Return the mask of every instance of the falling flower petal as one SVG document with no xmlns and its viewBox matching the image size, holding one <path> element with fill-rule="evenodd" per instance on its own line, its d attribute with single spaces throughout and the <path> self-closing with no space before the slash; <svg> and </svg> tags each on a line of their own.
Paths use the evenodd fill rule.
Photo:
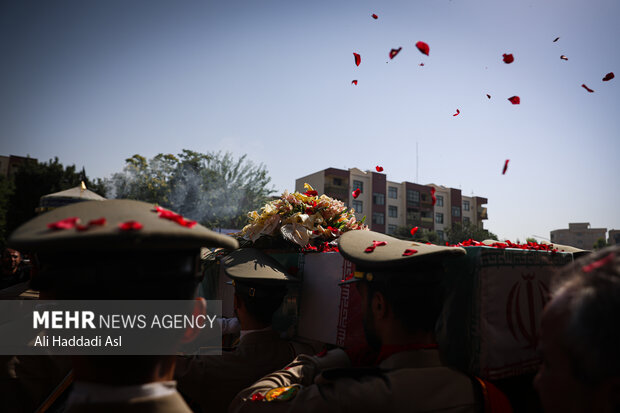
<svg viewBox="0 0 620 413">
<path fill-rule="evenodd" d="M 436 188 L 432 187 L 431 188 L 431 193 L 433 196 L 436 192 Z"/>
<path fill-rule="evenodd" d="M 503 54 L 503 59 L 504 63 L 509 64 L 513 62 L 514 62 L 514 58 L 512 54 Z"/>
<path fill-rule="evenodd" d="M 561 54 L 560 59 L 568 61 L 566 60 L 568 60 L 567 56 L 563 55 L 562 56 Z"/>
<path fill-rule="evenodd" d="M 378 16 L 376 14 L 372 14 L 372 18 L 374 19 L 378 19 Z"/>
<path fill-rule="evenodd" d="M 377 172 L 381 172 L 385 169 L 384 168 L 380 166 L 376 166 L 376 170 Z"/>
<path fill-rule="evenodd" d="M 557 42 L 560 38 L 561 37 L 556 37 L 553 41 L 553 42 Z"/>
<path fill-rule="evenodd" d="M 590 93 L 593 93 L 594 91 L 584 84 L 580 85 Z"/>
<path fill-rule="evenodd" d="M 414 249 L 406 249 L 402 254 L 402 256 L 410 256 L 418 252 Z"/>
<path fill-rule="evenodd" d="M 520 97 L 518 96 L 513 96 L 507 99 L 514 105 L 520 104 Z"/>
<path fill-rule="evenodd" d="M 414 236 L 416 232 L 417 232 L 419 228 L 416 226 L 417 227 L 413 227 L 410 231 L 411 235 Z"/>
<path fill-rule="evenodd" d="M 361 190 L 358 188 L 352 192 L 352 195 L 355 200 L 361 193 Z"/>
<path fill-rule="evenodd" d="M 605 81 L 608 81 L 614 78 L 615 76 L 613 72 L 609 72 L 611 73 L 606 74 L 604 78 L 601 80 Z"/>
<path fill-rule="evenodd" d="M 353 80 L 351 83 L 355 85 L 357 85 L 358 84 L 358 80 Z"/>
<path fill-rule="evenodd" d="M 360 54 L 356 53 L 353 53 L 355 60 L 356 67 L 357 66 L 359 66 L 361 62 L 361 58 Z"/>
<path fill-rule="evenodd" d="M 402 47 L 397 48 L 399 49 L 391 49 L 390 53 L 389 54 L 390 59 L 392 59 L 401 51 Z"/>
<path fill-rule="evenodd" d="M 78 223 L 80 218 L 76 217 L 71 217 L 55 222 L 46 224 L 48 228 L 54 230 L 60 230 L 71 229 L 75 227 Z"/>
<path fill-rule="evenodd" d="M 419 40 L 416 44 L 416 46 L 419 50 L 422 53 L 428 56 L 429 56 L 430 49 L 427 43 L 420 41 Z"/>
<path fill-rule="evenodd" d="M 509 161 L 509 159 L 506 159 L 505 162 L 504 166 L 503 167 L 502 174 L 503 176 L 506 172 L 508 167 Z"/>
<path fill-rule="evenodd" d="M 458 116 L 460 114 L 460 110 L 458 109 L 456 109 L 456 113 L 452 115 L 454 116 Z"/>
<path fill-rule="evenodd" d="M 490 99 L 491 99 L 491 95 L 490 94 L 486 94 L 487 98 Z"/>
<path fill-rule="evenodd" d="M 425 64 L 424 63 L 420 63 L 419 66 L 425 66 Z"/>
<path fill-rule="evenodd" d="M 123 231 L 130 231 L 139 230 L 143 228 L 143 226 L 140 222 L 132 220 L 131 220 L 119 224 L 119 229 Z"/>
</svg>

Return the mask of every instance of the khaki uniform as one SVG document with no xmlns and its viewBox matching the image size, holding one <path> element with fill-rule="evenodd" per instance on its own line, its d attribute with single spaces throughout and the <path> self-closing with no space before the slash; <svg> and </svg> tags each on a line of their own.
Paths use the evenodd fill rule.
<svg viewBox="0 0 620 413">
<path fill-rule="evenodd" d="M 293 347 L 292 343 L 279 337 L 278 333 L 271 329 L 266 331 L 257 331 L 249 333 L 243 337 L 235 350 L 218 356 L 209 356 L 177 357 L 176 370 L 175 374 L 178 384 L 179 391 L 189 399 L 192 407 L 199 407 L 204 413 L 211 412 L 226 412 L 230 403 L 237 393 L 265 375 L 284 367 L 296 357 L 299 350 Z"/>
<path fill-rule="evenodd" d="M 324 358 L 300 356 L 284 370 L 272 373 L 238 394 L 230 408 L 230 412 L 261 411 L 324 412 L 473 412 L 481 410 L 476 398 L 473 382 L 469 377 L 442 364 L 438 350 L 414 350 L 400 352 L 392 355 L 380 363 L 378 367 L 357 369 L 345 368 L 325 370 L 331 368 L 348 366 L 348 356 L 341 350 L 332 350 Z M 296 385 L 300 386 L 298 392 L 273 401 L 252 401 L 266 395 L 272 389 Z M 317 377 L 322 370 L 323 374 Z"/>
</svg>

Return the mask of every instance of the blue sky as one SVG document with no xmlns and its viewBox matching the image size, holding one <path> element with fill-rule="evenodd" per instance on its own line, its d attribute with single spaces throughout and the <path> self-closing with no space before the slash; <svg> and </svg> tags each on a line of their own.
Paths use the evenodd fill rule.
<svg viewBox="0 0 620 413">
<path fill-rule="evenodd" d="M 0 154 L 30 155 L 44 161 L 57 155 L 63 163 L 85 167 L 90 177 L 105 177 L 124 168 L 124 159 L 138 153 L 151 158 L 158 153 L 177 153 L 186 148 L 202 152 L 224 150 L 266 165 L 277 191 L 294 189 L 294 179 L 328 167 L 372 169 L 380 164 L 391 181 L 416 181 L 416 141 L 419 146 L 419 184 L 437 183 L 488 198 L 489 219 L 484 225 L 502 238 L 523 240 L 532 234 L 548 237 L 550 230 L 567 227 L 568 222 L 590 222 L 593 227 L 620 228 L 618 177 L 620 173 L 620 98 L 619 79 L 601 82 L 608 71 L 620 75 L 620 55 L 618 50 L 620 2 L 613 0 L 573 1 L 421 0 L 417 1 L 294 2 L 290 1 L 181 2 L 165 1 L 51 1 L 3 3 L 0 13 L 0 96 Z M 414 46 L 419 39 L 430 45 L 430 56 L 423 56 Z M 502 53 L 513 53 L 514 64 L 502 63 Z M 393 61 L 388 58 L 389 49 L 403 47 Z M 361 53 L 362 63 L 356 68 L 352 52 Z M 511 105 L 507 98 L 520 95 L 521 105 Z M 506 176 L 500 173 L 505 159 L 511 159 Z M 580 86 L 583 82 L 596 91 L 590 94 Z"/>
</svg>

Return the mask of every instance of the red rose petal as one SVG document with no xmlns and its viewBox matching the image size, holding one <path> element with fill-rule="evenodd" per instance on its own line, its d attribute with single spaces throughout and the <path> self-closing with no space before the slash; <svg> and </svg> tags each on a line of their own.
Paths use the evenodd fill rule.
<svg viewBox="0 0 620 413">
<path fill-rule="evenodd" d="M 512 54 L 503 54 L 503 59 L 504 63 L 509 64 L 513 62 L 514 62 L 514 58 Z"/>
<path fill-rule="evenodd" d="M 373 249 L 375 247 L 383 246 L 387 245 L 387 242 L 385 241 L 377 241 L 373 240 L 373 247 L 372 245 Z"/>
<path fill-rule="evenodd" d="M 584 84 L 580 85 L 590 93 L 592 93 L 595 91 L 591 89 Z"/>
<path fill-rule="evenodd" d="M 352 192 L 352 195 L 355 200 L 361 193 L 361 190 L 358 188 Z"/>
<path fill-rule="evenodd" d="M 78 224 L 75 226 L 76 230 L 80 231 L 84 231 L 88 229 L 89 227 L 90 226 Z"/>
<path fill-rule="evenodd" d="M 568 61 L 566 60 L 568 60 L 567 56 L 563 55 L 561 55 L 560 58 L 562 60 Z"/>
<path fill-rule="evenodd" d="M 399 49 L 391 49 L 390 53 L 389 54 L 390 59 L 392 59 L 401 51 L 402 47 L 397 48 Z"/>
<path fill-rule="evenodd" d="M 370 246 L 368 247 L 363 251 L 366 253 L 370 253 L 374 251 L 375 247 L 374 246 Z"/>
<path fill-rule="evenodd" d="M 360 54 L 356 53 L 353 53 L 355 60 L 356 67 L 357 66 L 359 66 L 361 62 L 361 58 Z"/>
<path fill-rule="evenodd" d="M 48 228 L 54 230 L 60 230 L 71 229 L 75 227 L 78 223 L 80 218 L 76 217 L 72 217 L 61 220 L 60 220 L 56 222 L 46 224 Z"/>
<path fill-rule="evenodd" d="M 312 197 L 318 196 L 318 192 L 315 190 L 309 190 L 304 193 L 304 195 Z"/>
<path fill-rule="evenodd" d="M 119 224 L 119 229 L 123 231 L 130 231 L 139 230 L 143 228 L 143 226 L 140 222 L 132 220 L 131 220 Z"/>
<path fill-rule="evenodd" d="M 376 166 L 376 170 L 377 172 L 381 172 L 385 169 L 384 168 L 380 166 Z"/>
<path fill-rule="evenodd" d="M 436 192 L 436 188 L 432 187 L 431 188 L 431 193 L 433 196 Z"/>
<path fill-rule="evenodd" d="M 491 95 L 490 94 L 486 94 L 487 98 L 490 99 L 491 99 Z"/>
<path fill-rule="evenodd" d="M 417 227 L 413 227 L 410 231 L 411 235 L 414 236 L 416 232 L 417 232 L 419 228 L 416 226 Z"/>
<path fill-rule="evenodd" d="M 256 393 L 252 395 L 251 400 L 252 402 L 256 402 L 261 401 L 266 397 L 260 393 Z"/>
<path fill-rule="evenodd" d="M 402 256 L 410 256 L 418 252 L 414 249 L 406 249 L 402 254 Z"/>
<path fill-rule="evenodd" d="M 506 172 L 508 167 L 509 161 L 509 159 L 506 159 L 505 162 L 502 173 L 503 176 Z"/>
<path fill-rule="evenodd" d="M 458 116 L 460 114 L 460 110 L 458 109 L 456 109 L 456 113 L 452 115 L 454 116 Z"/>
<path fill-rule="evenodd" d="M 520 97 L 518 96 L 513 96 L 507 99 L 514 105 L 520 104 Z"/>
<path fill-rule="evenodd" d="M 353 80 L 351 83 L 355 85 L 357 85 L 358 84 L 358 80 Z"/>
<path fill-rule="evenodd" d="M 557 42 L 560 38 L 561 37 L 556 37 L 553 41 L 553 42 Z"/>
<path fill-rule="evenodd" d="M 419 50 L 422 53 L 428 56 L 429 56 L 430 49 L 427 43 L 420 41 L 419 40 L 416 44 L 416 46 Z"/>
<path fill-rule="evenodd" d="M 378 16 L 375 14 L 373 14 L 371 15 L 373 19 L 378 19 Z"/>
<path fill-rule="evenodd" d="M 604 78 L 601 80 L 605 81 L 608 81 L 614 78 L 615 76 L 613 72 L 609 72 L 611 73 L 606 74 Z"/>
<path fill-rule="evenodd" d="M 435 206 L 437 199 L 435 195 L 431 195 L 432 199 L 432 205 Z"/>
<path fill-rule="evenodd" d="M 420 63 L 419 66 L 425 66 L 425 64 L 424 63 Z"/>
</svg>

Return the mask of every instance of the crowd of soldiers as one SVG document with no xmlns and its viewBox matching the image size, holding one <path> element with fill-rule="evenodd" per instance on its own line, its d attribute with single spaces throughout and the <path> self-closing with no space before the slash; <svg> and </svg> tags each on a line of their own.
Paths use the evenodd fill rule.
<svg viewBox="0 0 620 413">
<path fill-rule="evenodd" d="M 360 295 L 366 345 L 355 349 L 331 347 L 319 348 L 308 343 L 285 339 L 272 328 L 272 316 L 280 306 L 290 283 L 298 282 L 277 261 L 257 249 L 239 248 L 235 238 L 218 234 L 199 225 L 189 228 L 169 219 L 159 219 L 151 204 L 126 200 L 84 202 L 62 207 L 30 220 L 14 232 L 2 257 L 2 288 L 24 285 L 15 295 L 36 289 L 41 299 L 68 300 L 195 300 L 202 275 L 199 258 L 200 247 L 221 248 L 230 251 L 221 262 L 234 290 L 234 320 L 221 320 L 225 332 L 239 333 L 237 343 L 220 355 L 76 356 L 1 356 L 0 411 L 36 412 L 173 412 L 318 411 L 351 412 L 512 412 L 510 401 L 490 382 L 473 377 L 446 364 L 435 337 L 435 326 L 444 306 L 443 262 L 466 252 L 462 248 L 420 245 L 413 254 L 402 254 L 411 243 L 370 231 L 349 231 L 338 240 L 339 253 L 356 265 L 354 275 L 340 283 L 354 284 Z M 620 249 L 614 246 L 578 259 L 559 273 L 543 316 L 539 344 L 542 364 L 533 384 L 538 393 L 542 412 L 620 412 Z M 48 224 L 79 216 L 81 222 L 106 219 L 91 231 L 52 231 Z M 33 254 L 33 267 L 26 280 L 19 250 Z M 369 255 L 366 248 L 384 242 Z"/>
</svg>

